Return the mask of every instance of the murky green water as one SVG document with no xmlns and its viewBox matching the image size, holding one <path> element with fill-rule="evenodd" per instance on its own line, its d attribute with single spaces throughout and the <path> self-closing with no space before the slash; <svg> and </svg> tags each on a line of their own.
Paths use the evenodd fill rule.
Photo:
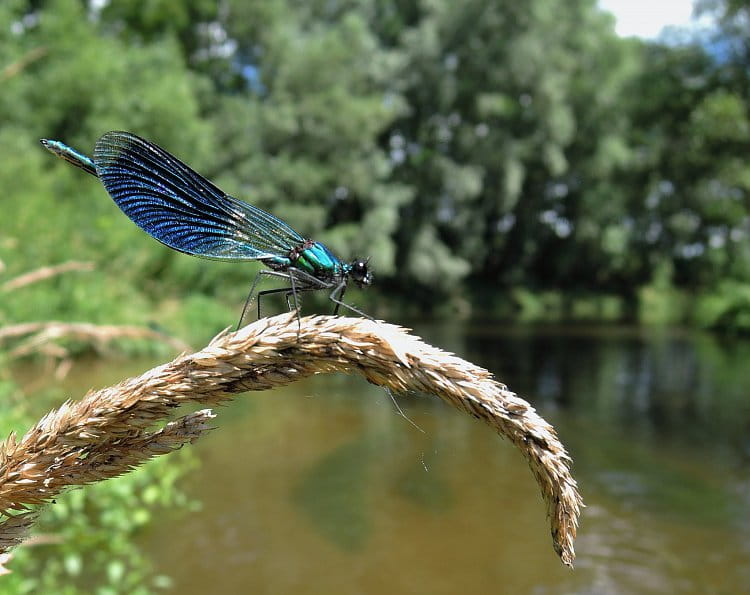
<svg viewBox="0 0 750 595">
<path fill-rule="evenodd" d="M 541 497 L 521 455 L 488 428 L 431 397 L 420 395 L 398 397 L 399 406 L 421 430 L 399 416 L 388 395 L 357 377 L 322 376 L 271 392 L 244 395 L 219 410 L 218 429 L 194 445 L 202 464 L 184 487 L 204 505 L 196 513 L 167 515 L 138 541 L 153 558 L 158 570 L 173 577 L 175 593 L 674 593 L 739 593 L 750 589 L 750 341 L 731 341 L 706 335 L 607 328 L 512 328 L 491 324 L 414 325 L 418 335 L 494 371 L 498 378 L 533 404 L 556 428 L 575 460 L 574 470 L 586 503 L 577 543 L 578 560 L 574 572 L 563 568 L 553 552 Z M 102 384 L 123 377 L 123 367 L 103 369 Z"/>
</svg>

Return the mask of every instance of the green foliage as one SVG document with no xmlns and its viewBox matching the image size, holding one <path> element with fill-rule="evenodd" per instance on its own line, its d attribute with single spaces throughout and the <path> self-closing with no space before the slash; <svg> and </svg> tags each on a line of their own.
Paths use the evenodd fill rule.
<svg viewBox="0 0 750 595">
<path fill-rule="evenodd" d="M 0 183 L 5 189 L 0 254 L 9 275 L 71 259 L 96 261 L 98 273 L 48 285 L 3 305 L 5 320 L 54 318 L 144 322 L 149 307 L 181 317 L 179 299 L 187 294 L 237 308 L 256 269 L 253 265 L 220 265 L 187 258 L 156 244 L 126 220 L 93 179 L 48 156 L 35 142 L 40 137 L 60 138 L 86 152 L 107 129 L 129 129 L 155 140 L 237 195 L 274 212 L 307 235 L 325 241 L 343 258 L 371 255 L 380 288 L 406 299 L 417 296 L 420 309 L 462 303 L 465 282 L 498 290 L 524 286 L 531 292 L 620 294 L 631 312 L 666 260 L 672 273 L 668 282 L 685 295 L 705 293 L 726 281 L 749 282 L 748 203 L 750 171 L 744 160 L 750 136 L 747 57 L 744 46 L 746 3 L 717 0 L 702 4 L 721 18 L 715 38 L 669 45 L 616 38 L 612 19 L 591 0 L 576 0 L 553 12 L 544 0 L 513 4 L 479 0 L 460 3 L 370 0 L 331 2 L 208 0 L 91 3 L 81 0 L 10 0 L 0 5 L 0 148 Z"/>
<path fill-rule="evenodd" d="M 728 280 L 723 282 L 712 291 L 700 296 L 696 304 L 696 312 L 694 317 L 697 323 L 707 328 L 746 334 L 750 333 L 750 284 Z"/>
<path fill-rule="evenodd" d="M 45 509 L 34 530 L 34 535 L 51 536 L 51 544 L 23 546 L 16 549 L 9 567 L 13 573 L 3 578 L 3 588 L 14 593 L 146 593 L 169 585 L 169 578 L 155 574 L 150 560 L 140 552 L 135 542 L 136 534 L 157 522 L 154 512 L 161 510 L 183 511 L 195 506 L 177 486 L 178 479 L 196 465 L 185 451 L 149 462 L 146 466 L 120 478 L 69 491 Z"/>
<path fill-rule="evenodd" d="M 14 550 L 12 559 L 7 565 L 12 573 L 2 577 L 2 593 L 147 593 L 168 584 L 169 578 L 156 575 L 150 561 L 138 549 L 135 538 L 141 532 L 157 522 L 156 514 L 165 511 L 180 514 L 197 506 L 179 487 L 179 479 L 196 467 L 197 463 L 190 451 L 186 449 L 154 460 L 137 470 L 122 477 L 66 492 L 45 508 L 33 531 L 38 544 L 24 545 Z M 37 392 L 32 400 L 11 380 L 6 366 L 0 366 L 0 401 L 4 403 L 0 420 L 0 434 L 3 438 L 13 431 L 20 436 L 49 408 L 59 403 L 63 396 L 56 391 Z"/>
<path fill-rule="evenodd" d="M 625 306 L 624 301 L 619 296 L 598 294 L 592 294 L 581 292 L 573 294 L 550 290 L 534 292 L 520 287 L 512 289 L 506 297 L 507 302 L 511 305 L 514 311 L 513 317 L 517 320 L 529 322 L 542 321 L 616 321 L 624 316 Z"/>
</svg>

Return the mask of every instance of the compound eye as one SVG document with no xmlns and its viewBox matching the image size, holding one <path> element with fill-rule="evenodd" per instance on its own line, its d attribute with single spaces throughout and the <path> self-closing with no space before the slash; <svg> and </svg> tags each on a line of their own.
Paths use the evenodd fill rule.
<svg viewBox="0 0 750 595">
<path fill-rule="evenodd" d="M 359 284 L 364 284 L 366 285 L 370 283 L 370 275 L 367 261 L 358 259 L 351 263 L 350 273 L 353 280 Z"/>
</svg>

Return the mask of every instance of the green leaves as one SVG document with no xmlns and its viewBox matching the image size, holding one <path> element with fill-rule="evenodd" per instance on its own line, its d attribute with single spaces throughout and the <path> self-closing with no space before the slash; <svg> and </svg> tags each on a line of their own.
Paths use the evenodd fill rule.
<svg viewBox="0 0 750 595">
<path fill-rule="evenodd" d="M 429 305 L 460 300 L 467 277 L 481 285 L 627 292 L 650 281 L 661 258 L 673 259 L 674 284 L 693 289 L 710 285 L 726 274 L 745 282 L 750 267 L 741 246 L 746 237 L 750 169 L 744 160 L 750 135 L 747 70 L 741 44 L 670 46 L 616 38 L 611 19 L 590 0 L 569 1 L 564 10 L 550 11 L 545 0 L 522 3 L 469 2 L 319 2 L 231 0 L 220 5 L 204 0 L 106 3 L 98 10 L 76 0 L 42 3 L 14 0 L 0 6 L 0 147 L 0 185 L 6 189 L 0 256 L 11 273 L 67 259 L 94 260 L 133 288 L 147 288 L 153 296 L 190 290 L 234 299 L 235 288 L 246 285 L 254 270 L 242 265 L 207 273 L 206 264 L 164 251 L 123 218 L 96 183 L 42 153 L 35 139 L 52 136 L 88 152 L 99 135 L 109 129 L 130 129 L 162 144 L 229 192 L 280 215 L 307 236 L 327 241 L 342 258 L 371 255 L 381 287 L 412 297 L 415 287 Z M 741 4 L 713 3 L 728 39 L 742 39 Z M 64 294 L 51 303 L 51 314 L 75 296 Z M 85 310 L 111 316 L 95 304 Z"/>
</svg>

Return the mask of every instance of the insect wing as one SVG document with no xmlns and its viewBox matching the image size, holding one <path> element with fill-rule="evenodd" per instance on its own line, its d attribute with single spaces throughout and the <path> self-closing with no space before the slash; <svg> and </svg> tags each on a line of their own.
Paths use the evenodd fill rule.
<svg viewBox="0 0 750 595">
<path fill-rule="evenodd" d="M 162 148 L 131 133 L 114 131 L 104 134 L 95 145 L 94 158 L 97 174 L 114 201 L 131 220 L 157 240 L 178 251 L 202 257 L 223 260 L 254 260 L 288 255 L 289 251 L 303 243 L 305 239 L 281 220 L 260 209 L 226 194 L 209 181 Z"/>
</svg>

